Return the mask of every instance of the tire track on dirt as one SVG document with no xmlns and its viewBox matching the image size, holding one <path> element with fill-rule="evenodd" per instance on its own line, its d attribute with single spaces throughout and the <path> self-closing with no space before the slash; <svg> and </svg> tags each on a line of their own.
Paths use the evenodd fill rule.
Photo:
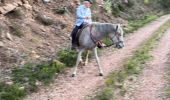
<svg viewBox="0 0 170 100">
<path fill-rule="evenodd" d="M 170 36 L 170 27 L 165 33 L 164 35 L 159 42 L 159 43 L 155 50 L 154 49 L 151 53 L 153 57 L 153 60 L 147 64 L 149 66 L 145 68 L 141 76 L 138 77 L 137 88 L 130 93 L 131 95 L 128 96 L 124 99 L 127 100 L 167 100 L 167 99 L 164 93 L 163 94 L 163 89 L 166 83 L 167 83 L 165 78 L 167 65 L 166 63 L 168 59 L 168 55 L 170 50 L 170 40 L 169 42 Z"/>
<path fill-rule="evenodd" d="M 117 69 L 122 65 L 121 62 L 122 62 L 128 57 L 132 55 L 134 50 L 146 39 L 158 28 L 162 25 L 169 19 L 170 19 L 170 15 L 165 15 L 167 16 L 163 16 L 149 24 L 140 29 L 133 34 L 132 34 L 125 38 L 126 47 L 125 48 L 120 50 L 116 50 L 111 53 L 109 52 L 104 55 L 101 57 L 100 58 L 101 64 L 103 67 L 104 72 L 105 76 L 103 77 L 96 76 L 98 75 L 98 70 L 95 62 L 93 61 L 92 61 L 86 66 L 84 66 L 83 71 L 80 67 L 78 70 L 78 74 L 77 77 L 74 78 L 70 77 L 72 71 L 69 69 L 65 72 L 67 73 L 63 75 L 59 75 L 59 76 L 51 86 L 44 88 L 43 86 L 42 88 L 38 93 L 34 93 L 26 98 L 26 100 L 83 100 L 86 95 L 90 94 L 90 92 L 95 90 L 98 87 L 103 85 L 105 77 L 111 72 Z"/>
</svg>

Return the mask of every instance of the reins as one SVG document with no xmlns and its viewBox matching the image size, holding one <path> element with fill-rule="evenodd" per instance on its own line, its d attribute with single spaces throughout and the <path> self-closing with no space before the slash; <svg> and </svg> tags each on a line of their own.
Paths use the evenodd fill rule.
<svg viewBox="0 0 170 100">
<path fill-rule="evenodd" d="M 92 33 L 92 29 L 93 25 L 90 25 L 90 36 L 92 40 L 94 43 L 94 44 L 98 45 L 97 44 L 101 41 L 96 39 L 95 38 Z M 102 46 L 106 48 L 111 46 L 114 45 L 113 39 L 112 41 L 113 43 L 108 45 Z M 117 24 L 115 31 L 116 34 L 115 35 L 117 35 L 118 26 Z M 118 36 L 116 36 L 116 37 L 117 37 Z M 118 39 L 119 39 L 119 38 L 118 37 Z"/>
</svg>

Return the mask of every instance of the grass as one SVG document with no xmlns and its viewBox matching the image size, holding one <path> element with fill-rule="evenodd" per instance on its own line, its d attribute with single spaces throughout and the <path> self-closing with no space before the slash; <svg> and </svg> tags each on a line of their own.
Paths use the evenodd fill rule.
<svg viewBox="0 0 170 100">
<path fill-rule="evenodd" d="M 0 82 L 0 100 L 19 100 L 23 99 L 26 94 L 25 95 L 25 90 L 21 88 L 21 86 L 17 84 L 12 85 L 8 85 L 3 82 Z"/>
<path fill-rule="evenodd" d="M 112 2 L 110 0 L 106 0 L 104 3 L 103 7 L 107 13 L 111 13 L 112 11 Z"/>
<path fill-rule="evenodd" d="M 0 100 L 21 100 L 26 94 L 37 91 L 39 85 L 47 85 L 52 82 L 58 73 L 62 72 L 65 67 L 66 66 L 62 63 L 56 60 L 52 60 L 50 61 L 44 62 L 40 64 L 25 64 L 24 66 L 20 67 L 16 67 L 16 68 L 12 70 L 12 79 L 14 83 L 12 85 L 8 85 L 2 82 L 0 82 Z"/>
<path fill-rule="evenodd" d="M 64 50 L 60 50 L 58 53 L 58 57 L 59 61 L 63 62 L 66 66 L 68 66 L 73 67 L 71 66 L 75 65 L 77 57 L 77 52 L 73 50 L 69 50 L 65 49 Z"/>
<path fill-rule="evenodd" d="M 121 70 L 111 73 L 106 80 L 104 89 L 98 93 L 96 97 L 94 98 L 97 100 L 113 100 L 114 95 L 115 94 L 111 92 L 113 91 L 105 91 L 105 89 L 109 89 L 107 88 L 114 90 L 118 88 L 120 89 L 119 95 L 124 95 L 126 92 L 125 82 L 128 78 L 130 76 L 135 76 L 139 75 L 142 71 L 145 65 L 146 67 L 145 62 L 147 62 L 151 57 L 152 56 L 148 53 L 153 49 L 153 47 L 158 40 L 159 40 L 161 36 L 164 32 L 166 29 L 170 27 L 170 20 L 156 30 L 151 37 L 141 44 L 141 45 L 135 52 L 133 56 L 127 59 L 123 65 Z M 112 94 L 112 96 L 108 95 L 105 94 Z M 107 99 L 102 99 L 99 97 L 105 98 Z M 170 90 L 170 89 L 166 89 L 169 90 Z M 168 91 L 169 92 L 170 94 L 170 91 Z"/>
<path fill-rule="evenodd" d="M 128 26 L 124 28 L 125 33 L 130 33 L 134 31 L 148 23 L 156 19 L 157 17 L 157 15 L 148 14 L 146 15 L 142 18 L 137 20 L 131 19 L 129 20 L 128 25 Z"/>
<path fill-rule="evenodd" d="M 167 76 L 166 77 L 168 84 L 165 88 L 165 93 L 169 99 L 170 97 L 170 52 L 168 56 L 169 56 L 169 57 L 167 61 Z"/>
<path fill-rule="evenodd" d="M 58 52 L 57 56 L 58 54 L 58 57 L 59 61 L 60 61 L 66 65 L 68 67 L 72 67 L 76 64 L 77 56 L 77 52 L 73 50 L 63 49 L 62 49 Z M 86 57 L 87 51 L 85 52 L 83 52 L 82 57 L 83 61 Z M 89 57 L 91 57 L 91 51 L 89 54 Z"/>
</svg>

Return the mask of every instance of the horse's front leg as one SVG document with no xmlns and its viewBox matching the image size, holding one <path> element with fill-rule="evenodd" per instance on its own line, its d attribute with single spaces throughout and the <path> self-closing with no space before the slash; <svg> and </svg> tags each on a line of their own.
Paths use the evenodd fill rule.
<svg viewBox="0 0 170 100">
<path fill-rule="evenodd" d="M 76 63 L 75 68 L 73 72 L 72 77 L 75 77 L 77 72 L 77 68 L 79 64 L 79 63 L 81 60 L 81 56 L 84 50 L 80 50 L 78 53 L 78 55 Z"/>
<path fill-rule="evenodd" d="M 93 51 L 95 55 L 96 60 L 98 65 L 99 73 L 100 76 L 103 76 L 103 72 L 100 64 L 99 59 L 97 52 L 97 48 L 95 47 L 93 50 Z"/>
</svg>

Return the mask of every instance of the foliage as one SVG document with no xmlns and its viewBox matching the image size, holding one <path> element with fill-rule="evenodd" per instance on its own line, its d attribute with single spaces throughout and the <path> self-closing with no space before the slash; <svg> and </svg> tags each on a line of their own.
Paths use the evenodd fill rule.
<svg viewBox="0 0 170 100">
<path fill-rule="evenodd" d="M 44 85 L 47 85 L 53 80 L 57 73 L 60 73 L 65 67 L 65 65 L 60 62 L 56 60 L 52 60 L 50 61 L 44 62 L 40 64 L 25 64 L 24 66 L 20 67 L 18 67 L 12 70 L 12 79 L 14 82 L 14 84 L 12 85 L 7 85 L 3 83 L 0 83 L 0 98 L 3 100 L 21 100 L 27 93 L 36 91 L 38 88 L 37 86 L 41 84 L 37 84 L 37 82 L 44 83 Z M 22 87 L 24 88 L 21 88 Z"/>
<path fill-rule="evenodd" d="M 112 4 L 110 0 L 108 0 L 104 2 L 104 9 L 105 9 L 107 13 L 111 13 L 112 11 L 112 7 L 111 9 Z"/>
<path fill-rule="evenodd" d="M 104 88 L 102 92 L 96 96 L 96 98 L 92 100 L 114 100 L 113 93 L 114 93 L 112 88 Z"/>
<path fill-rule="evenodd" d="M 60 61 L 66 65 L 66 66 L 73 67 L 71 66 L 75 65 L 77 56 L 77 52 L 73 50 L 69 50 L 65 49 L 66 50 L 60 50 L 58 53 L 58 57 L 59 61 Z"/>
<path fill-rule="evenodd" d="M 141 19 L 135 20 L 130 19 L 128 23 L 128 27 L 127 25 L 124 29 L 125 33 L 129 33 L 134 31 L 148 23 L 156 19 L 158 17 L 156 15 L 148 14 L 146 15 L 142 18 Z"/>
<path fill-rule="evenodd" d="M 77 56 L 77 52 L 73 50 L 63 49 L 65 50 L 60 50 L 58 53 L 58 57 L 59 61 L 60 61 L 66 65 L 68 67 L 72 67 L 76 64 Z M 83 51 L 82 58 L 84 60 L 86 58 L 87 52 L 88 51 L 84 52 Z M 91 57 L 91 52 L 89 52 L 89 57 Z"/>
<path fill-rule="evenodd" d="M 109 38 L 104 38 L 103 43 L 107 45 L 109 45 L 113 43 L 111 39 Z"/>
<path fill-rule="evenodd" d="M 159 0 L 160 4 L 165 8 L 163 9 L 170 9 L 170 5 L 169 7 L 170 3 L 170 0 Z"/>
<path fill-rule="evenodd" d="M 167 83 L 168 83 L 166 87 L 165 88 L 165 93 L 168 97 L 169 99 L 170 95 L 170 53 L 168 54 L 167 67 L 167 73 L 166 71 L 167 77 L 166 75 Z"/>
<path fill-rule="evenodd" d="M 19 100 L 23 99 L 23 98 L 26 94 L 25 95 L 25 90 L 21 88 L 21 86 L 17 84 L 12 85 L 8 85 L 3 82 L 0 82 L 0 100 Z"/>
<path fill-rule="evenodd" d="M 37 80 L 43 82 L 45 84 L 49 84 L 47 83 L 51 82 L 55 75 L 57 73 L 61 72 L 64 68 L 64 64 L 63 64 L 60 62 L 56 60 L 52 60 L 52 61 L 45 62 L 37 65 L 31 64 L 25 64 L 24 66 L 20 68 L 16 68 L 12 71 L 13 77 L 14 82 L 17 83 L 23 84 L 28 83 L 35 84 L 35 83 Z"/>
</svg>

